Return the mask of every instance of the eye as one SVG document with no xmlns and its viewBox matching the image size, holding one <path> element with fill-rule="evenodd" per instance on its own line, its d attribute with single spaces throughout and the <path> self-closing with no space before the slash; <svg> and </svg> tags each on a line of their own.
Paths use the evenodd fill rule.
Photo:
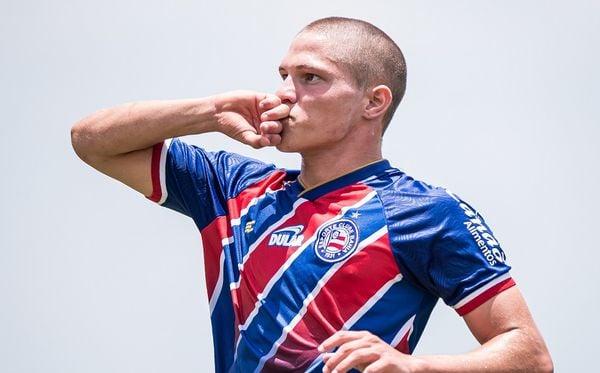
<svg viewBox="0 0 600 373">
<path fill-rule="evenodd" d="M 282 73 L 280 75 L 282 80 L 286 80 L 288 76 L 288 74 Z"/>
<path fill-rule="evenodd" d="M 321 79 L 318 75 L 310 73 L 307 73 L 303 75 L 303 80 L 307 82 L 314 82 Z"/>
</svg>

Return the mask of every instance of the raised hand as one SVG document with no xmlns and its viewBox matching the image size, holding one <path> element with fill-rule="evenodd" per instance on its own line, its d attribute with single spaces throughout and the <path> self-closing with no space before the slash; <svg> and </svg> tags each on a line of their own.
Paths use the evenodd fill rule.
<svg viewBox="0 0 600 373">
<path fill-rule="evenodd" d="M 289 115 L 289 107 L 283 104 L 277 96 L 249 91 L 237 91 L 218 95 L 215 101 L 217 124 L 216 130 L 225 134 L 230 137 L 255 148 L 278 145 L 281 140 L 282 125 L 280 121 Z"/>
</svg>

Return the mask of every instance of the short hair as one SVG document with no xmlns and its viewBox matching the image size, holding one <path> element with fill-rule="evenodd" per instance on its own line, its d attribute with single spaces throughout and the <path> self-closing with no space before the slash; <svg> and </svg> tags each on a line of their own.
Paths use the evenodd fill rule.
<svg viewBox="0 0 600 373">
<path fill-rule="evenodd" d="M 343 48 L 337 48 L 336 53 L 333 57 L 348 67 L 351 74 L 355 79 L 358 86 L 362 88 L 373 87 L 380 84 L 388 86 L 392 93 L 392 103 L 384 115 L 383 120 L 383 131 L 385 132 L 405 92 L 406 86 L 406 65 L 404 57 L 399 47 L 387 34 L 377 27 L 365 21 L 356 19 L 340 17 L 327 17 L 312 22 L 299 32 L 315 32 L 335 40 L 338 46 L 342 44 Z"/>
</svg>

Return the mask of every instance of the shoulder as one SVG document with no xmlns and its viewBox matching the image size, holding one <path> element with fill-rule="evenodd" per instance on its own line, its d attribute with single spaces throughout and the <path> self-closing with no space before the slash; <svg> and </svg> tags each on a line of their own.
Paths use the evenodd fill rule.
<svg viewBox="0 0 600 373">
<path fill-rule="evenodd" d="M 374 188 L 377 192 L 384 208 L 385 212 L 388 217 L 403 217 L 407 214 L 411 215 L 416 214 L 431 218 L 439 217 L 450 211 L 461 211 L 459 206 L 460 200 L 453 193 L 443 187 L 435 186 L 424 181 L 416 179 L 409 175 L 395 168 L 391 168 L 384 174 L 377 177 L 372 184 Z"/>
<path fill-rule="evenodd" d="M 295 172 L 279 168 L 273 164 L 232 152 L 224 151 L 210 151 L 198 146 L 189 144 L 179 139 L 175 139 L 165 142 L 165 155 L 156 160 L 156 174 L 165 179 L 165 188 L 171 196 L 180 195 L 182 199 L 206 200 L 209 195 L 216 201 L 225 201 L 238 195 L 249 188 L 260 190 L 264 188 L 272 188 L 292 176 Z"/>
</svg>

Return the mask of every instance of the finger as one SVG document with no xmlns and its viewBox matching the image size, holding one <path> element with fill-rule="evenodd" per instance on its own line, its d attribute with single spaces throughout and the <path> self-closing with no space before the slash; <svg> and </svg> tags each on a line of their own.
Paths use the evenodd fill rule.
<svg viewBox="0 0 600 373">
<path fill-rule="evenodd" d="M 251 146 L 257 149 L 266 146 L 268 146 L 267 141 L 264 136 L 261 135 L 249 130 L 240 133 L 236 136 L 234 138 L 239 141 L 243 143 Z"/>
<path fill-rule="evenodd" d="M 352 340 L 345 343 L 340 346 L 335 352 L 327 354 L 328 355 L 327 359 L 324 358 L 324 362 L 329 370 L 337 369 L 339 364 L 357 351 L 368 349 L 372 348 L 372 343 L 368 339 L 360 337 L 362 338 Z"/>
<path fill-rule="evenodd" d="M 261 143 L 262 146 L 276 146 L 280 144 L 281 142 L 281 136 L 277 134 L 266 134 L 262 136 Z"/>
<path fill-rule="evenodd" d="M 282 132 L 283 127 L 280 121 L 268 121 L 266 122 L 262 122 L 260 125 L 260 133 L 265 134 L 278 134 Z"/>
<path fill-rule="evenodd" d="M 375 373 L 384 371 L 386 367 L 387 367 L 389 371 L 389 367 L 387 365 L 390 363 L 385 359 L 376 359 L 371 363 L 363 369 L 363 373 Z"/>
<path fill-rule="evenodd" d="M 364 336 L 364 332 L 350 331 L 338 331 L 321 343 L 321 344 L 318 348 L 318 352 L 323 352 L 331 350 L 334 348 L 350 341 L 358 339 Z"/>
<path fill-rule="evenodd" d="M 290 113 L 290 109 L 287 105 L 281 104 L 278 105 L 262 113 L 260 117 L 262 121 L 270 121 L 279 120 L 288 117 Z"/>
<path fill-rule="evenodd" d="M 337 373 L 347 372 L 349 370 L 353 368 L 357 369 L 362 370 L 370 364 L 377 360 L 379 358 L 379 354 L 371 348 L 362 348 L 353 351 L 347 355 L 333 367 L 329 367 Z"/>
<path fill-rule="evenodd" d="M 268 94 L 264 96 L 264 98 L 259 101 L 259 110 L 262 112 L 269 110 L 281 104 L 281 99 L 277 96 L 269 94 Z"/>
</svg>

